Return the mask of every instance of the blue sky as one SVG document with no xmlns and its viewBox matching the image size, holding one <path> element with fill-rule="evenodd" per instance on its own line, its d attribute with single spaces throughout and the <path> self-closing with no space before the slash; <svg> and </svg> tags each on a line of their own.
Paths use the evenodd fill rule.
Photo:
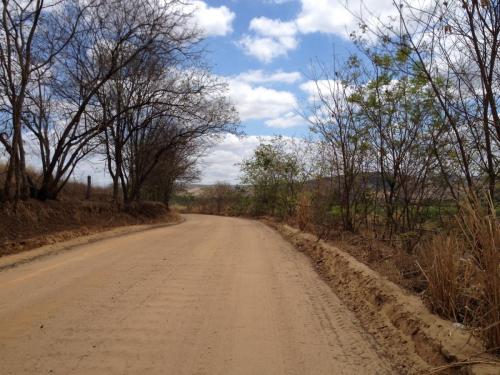
<svg viewBox="0 0 500 375">
<path fill-rule="evenodd" d="M 361 8 L 366 16 L 364 5 L 374 11 L 368 18 L 391 15 L 393 11 L 392 0 L 209 0 L 186 0 L 190 4 L 195 21 L 206 36 L 205 45 L 209 52 L 206 57 L 215 74 L 228 82 L 230 98 L 239 112 L 245 137 L 226 135 L 200 161 L 201 183 L 210 184 L 217 182 L 239 183 L 239 163 L 252 155 L 260 140 L 277 134 L 289 137 L 305 137 L 309 131 L 307 123 L 298 113 L 306 110 L 314 84 L 310 79 L 310 63 L 316 59 L 327 65 L 332 62 L 334 51 L 337 58 L 348 55 L 356 49 L 349 40 L 349 33 L 358 28 L 358 22 L 345 7 L 346 3 L 350 10 L 359 14 Z M 106 181 L 105 169 L 98 166 L 97 181 Z M 88 173 L 89 164 L 78 171 L 74 178 L 79 179 Z"/>
<path fill-rule="evenodd" d="M 203 2 L 195 2 L 208 13 L 202 11 L 199 17 L 201 28 L 206 21 L 202 18 L 219 19 L 216 25 L 208 25 L 206 44 L 210 52 L 207 58 L 215 74 L 226 78 L 229 82 L 233 101 L 239 110 L 245 132 L 249 135 L 267 135 L 280 134 L 290 136 L 303 136 L 308 132 L 308 125 L 296 114 L 307 101 L 308 93 L 304 90 L 309 74 L 309 66 L 312 60 L 317 59 L 326 63 L 332 60 L 333 50 L 338 55 L 346 55 L 355 49 L 347 38 L 347 29 L 353 22 L 339 0 L 302 1 L 298 0 L 235 0 L 231 1 L 207 0 Z M 319 10 L 316 14 L 306 7 L 311 7 L 314 3 L 318 4 Z"/>
<path fill-rule="evenodd" d="M 243 129 L 248 136 L 240 138 L 230 135 L 222 139 L 219 144 L 212 148 L 201 161 L 202 183 L 210 184 L 219 181 L 237 183 L 239 175 L 238 163 L 244 158 L 251 156 L 260 139 L 280 134 L 289 137 L 305 137 L 309 130 L 307 123 L 299 114 L 307 109 L 308 101 L 314 84 L 310 80 L 310 66 L 312 61 L 318 60 L 327 65 L 333 61 L 333 53 L 340 59 L 356 50 L 348 36 L 350 32 L 357 29 L 358 23 L 350 11 L 358 13 L 365 5 L 375 12 L 368 17 L 391 15 L 392 11 L 392 0 L 278 0 L 191 0 L 196 9 L 195 16 L 199 25 L 206 33 L 206 46 L 210 52 L 207 58 L 215 73 L 229 83 L 229 94 L 240 114 Z"/>
</svg>

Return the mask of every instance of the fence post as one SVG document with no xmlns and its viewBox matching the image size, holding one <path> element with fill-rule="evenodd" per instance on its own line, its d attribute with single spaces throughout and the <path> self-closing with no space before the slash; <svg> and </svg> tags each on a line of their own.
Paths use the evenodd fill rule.
<svg viewBox="0 0 500 375">
<path fill-rule="evenodd" d="M 87 183 L 86 198 L 84 199 L 89 200 L 90 200 L 91 194 L 91 176 L 89 176 L 91 175 L 87 176 Z"/>
</svg>

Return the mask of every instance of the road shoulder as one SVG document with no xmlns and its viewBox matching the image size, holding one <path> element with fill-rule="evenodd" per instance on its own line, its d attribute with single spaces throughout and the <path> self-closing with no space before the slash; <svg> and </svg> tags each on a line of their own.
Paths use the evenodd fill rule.
<svg viewBox="0 0 500 375">
<path fill-rule="evenodd" d="M 142 225 L 136 225 L 122 226 L 101 232 L 77 236 L 69 240 L 58 241 L 57 235 L 53 237 L 53 243 L 19 253 L 4 256 L 0 258 L 0 272 L 4 270 L 16 267 L 20 265 L 68 251 L 76 249 L 82 246 L 109 239 L 137 233 L 171 226 L 180 224 L 184 222 L 185 218 L 179 215 L 171 220 L 154 224 Z"/>
<path fill-rule="evenodd" d="M 465 373 L 471 375 L 491 375 L 498 374 L 499 366 L 494 358 L 484 354 L 485 350 L 482 344 L 468 332 L 459 326 L 430 313 L 419 298 L 408 293 L 395 284 L 340 249 L 318 240 L 313 236 L 286 225 L 265 221 L 265 223 L 277 231 L 298 250 L 306 254 L 311 258 L 316 269 L 339 297 L 355 314 L 365 329 L 373 336 L 379 347 L 392 362 L 398 365 L 401 373 L 430 373 L 434 370 L 440 373 Z"/>
</svg>

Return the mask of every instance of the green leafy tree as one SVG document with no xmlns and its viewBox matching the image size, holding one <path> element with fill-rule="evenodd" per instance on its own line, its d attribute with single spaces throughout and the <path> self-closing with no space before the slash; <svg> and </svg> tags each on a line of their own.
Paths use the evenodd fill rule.
<svg viewBox="0 0 500 375">
<path fill-rule="evenodd" d="M 303 169 L 296 153 L 290 149 L 290 144 L 282 137 L 276 137 L 269 143 L 261 143 L 255 151 L 253 156 L 243 162 L 241 166 L 242 176 L 242 183 L 250 187 L 252 191 L 254 202 L 254 213 L 258 215 L 266 214 L 276 216 L 281 218 L 293 216 L 296 208 L 299 193 L 304 181 L 304 174 Z"/>
</svg>

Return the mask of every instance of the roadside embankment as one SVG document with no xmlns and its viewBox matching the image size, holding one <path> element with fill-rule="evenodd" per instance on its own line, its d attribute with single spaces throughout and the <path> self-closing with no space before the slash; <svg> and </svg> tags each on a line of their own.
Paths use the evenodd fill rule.
<svg viewBox="0 0 500 375">
<path fill-rule="evenodd" d="M 68 240 L 79 237 L 101 232 L 119 227 L 135 225 L 147 225 L 180 221 L 179 215 L 168 211 L 164 204 L 153 202 L 136 203 L 118 211 L 111 203 L 105 202 L 81 201 L 53 201 L 41 202 L 32 200 L 15 204 L 6 204 L 0 207 L 0 257 Z"/>
<path fill-rule="evenodd" d="M 383 353 L 388 356 L 390 361 L 396 363 L 401 373 L 491 375 L 500 374 L 500 363 L 496 359 L 485 354 L 485 349 L 481 342 L 461 326 L 440 318 L 429 311 L 418 296 L 412 295 L 343 251 L 322 241 L 318 241 L 315 236 L 307 234 L 286 225 L 266 222 L 278 231 L 299 250 L 310 256 L 319 271 L 335 292 L 356 315 L 366 330 L 373 336 Z"/>
</svg>

